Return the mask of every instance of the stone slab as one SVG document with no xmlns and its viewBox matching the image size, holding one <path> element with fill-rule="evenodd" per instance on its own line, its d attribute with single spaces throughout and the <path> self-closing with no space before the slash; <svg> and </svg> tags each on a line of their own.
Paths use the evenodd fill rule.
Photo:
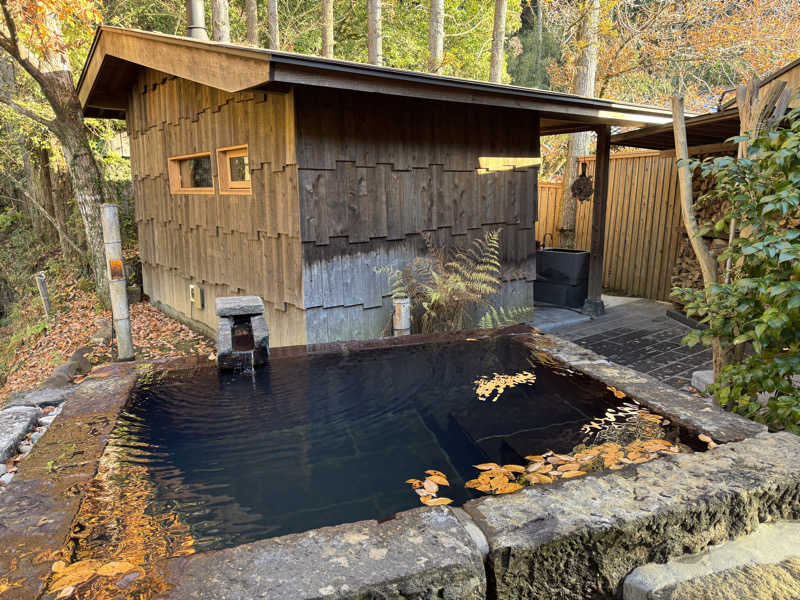
<svg viewBox="0 0 800 600">
<path fill-rule="evenodd" d="M 707 387 L 714 382 L 714 374 L 713 370 L 700 370 L 692 372 L 691 385 L 700 393 L 705 393 Z"/>
<path fill-rule="evenodd" d="M 98 461 L 105 447 L 107 439 L 137 377 L 136 363 L 116 363 L 102 368 L 75 388 L 74 393 L 48 431 L 19 465 L 13 481 L 0 495 L 0 580 L 9 585 L 1 595 L 3 600 L 27 600 L 39 598 L 50 575 L 53 562 L 58 559 L 72 528 L 72 523 L 84 494 L 97 470 Z M 24 410 L 20 407 L 10 410 Z"/>
<path fill-rule="evenodd" d="M 707 452 L 677 455 L 599 475 L 593 474 L 563 482 L 530 488 L 505 496 L 492 496 L 469 502 L 463 507 L 487 536 L 490 548 L 487 563 L 490 584 L 489 597 L 529 599 L 557 597 L 564 600 L 581 600 L 585 598 L 619 597 L 624 577 L 635 568 L 650 562 L 662 562 L 686 553 L 703 551 L 706 547 L 755 530 L 761 521 L 800 518 L 800 437 L 787 433 L 764 434 L 736 443 L 725 444 Z"/>
<path fill-rule="evenodd" d="M 681 598 L 708 598 L 713 592 L 715 598 L 750 598 L 754 600 L 774 600 L 781 587 L 787 590 L 793 587 L 796 594 L 800 597 L 800 521 L 779 521 L 763 525 L 751 534 L 709 549 L 701 553 L 685 556 L 663 564 L 652 563 L 636 568 L 625 580 L 623 587 L 623 600 L 677 600 Z M 736 589 L 736 581 L 747 582 L 748 588 Z M 773 580 L 774 585 L 766 586 L 756 584 L 759 580 L 764 581 Z M 774 565 L 776 569 L 758 569 L 766 565 Z M 690 589 L 693 595 L 705 590 L 701 595 L 688 596 Z M 755 572 L 761 572 L 763 577 L 753 577 Z"/>
<path fill-rule="evenodd" d="M 70 387 L 68 388 L 47 388 L 24 392 L 19 392 L 12 394 L 9 401 L 6 406 L 32 406 L 36 407 L 57 406 L 66 401 L 75 389 Z"/>
<path fill-rule="evenodd" d="M 627 367 L 611 362 L 600 355 L 573 343 L 551 335 L 541 335 L 536 338 L 537 342 L 543 349 L 575 370 L 582 372 L 620 390 L 647 407 L 695 433 L 705 433 L 719 443 L 739 441 L 767 431 L 766 426 L 724 410 L 707 398 L 699 398 L 676 389 L 652 377 Z"/>
<path fill-rule="evenodd" d="M 165 561 L 169 582 L 175 586 L 166 597 L 172 600 L 249 600 L 253 598 L 305 600 L 316 599 L 411 599 L 484 600 L 486 590 L 485 574 L 479 550 L 454 513 L 446 507 L 432 507 L 404 511 L 387 522 L 363 521 L 265 540 L 219 551 L 203 553 Z"/>
<path fill-rule="evenodd" d="M 222 317 L 226 317 L 261 314 L 264 314 L 264 305 L 262 299 L 257 296 L 235 296 L 233 297 L 220 297 L 216 298 L 216 315 Z"/>
<path fill-rule="evenodd" d="M 35 427 L 43 411 L 35 407 L 19 406 L 7 408 L 0 412 L 0 462 L 4 462 L 18 453 L 18 445 L 25 438 L 26 434 Z"/>
</svg>

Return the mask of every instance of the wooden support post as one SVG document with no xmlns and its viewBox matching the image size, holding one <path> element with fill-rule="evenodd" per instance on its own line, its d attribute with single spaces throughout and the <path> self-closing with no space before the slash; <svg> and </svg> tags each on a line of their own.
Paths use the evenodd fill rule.
<svg viewBox="0 0 800 600">
<path fill-rule="evenodd" d="M 608 195 L 610 162 L 610 125 L 597 128 L 597 143 L 591 237 L 588 285 L 588 297 L 581 312 L 594 316 L 602 315 L 605 311 L 602 299 L 604 246 L 606 211 Z"/>
<path fill-rule="evenodd" d="M 46 319 L 49 319 L 51 310 L 51 306 L 50 302 L 48 289 L 46 281 L 46 275 L 44 271 L 40 271 L 35 275 L 35 279 L 42 302 Z"/>
</svg>

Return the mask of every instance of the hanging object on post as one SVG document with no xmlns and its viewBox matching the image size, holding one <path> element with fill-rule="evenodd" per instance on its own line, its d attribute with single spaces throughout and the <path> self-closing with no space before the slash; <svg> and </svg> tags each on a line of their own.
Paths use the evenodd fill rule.
<svg viewBox="0 0 800 600">
<path fill-rule="evenodd" d="M 589 200 L 593 194 L 593 185 L 592 178 L 586 175 L 587 166 L 587 162 L 581 162 L 581 175 L 576 178 L 571 187 L 572 196 L 582 202 Z"/>
</svg>

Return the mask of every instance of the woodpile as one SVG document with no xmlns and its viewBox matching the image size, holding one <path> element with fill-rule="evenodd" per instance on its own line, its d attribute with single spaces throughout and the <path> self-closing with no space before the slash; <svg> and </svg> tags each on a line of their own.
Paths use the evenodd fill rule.
<svg viewBox="0 0 800 600">
<path fill-rule="evenodd" d="M 673 287 L 703 289 L 703 281 L 699 263 L 690 244 L 687 234 L 683 230 L 679 246 L 678 254 L 673 268 L 671 280 Z M 702 226 L 709 223 L 713 225 L 716 221 L 720 219 L 728 208 L 727 200 L 716 198 L 698 202 L 699 198 L 708 193 L 713 187 L 713 178 L 700 176 L 698 171 L 695 171 L 692 181 L 696 215 L 698 223 Z M 714 236 L 713 232 L 704 238 L 710 244 L 712 253 L 716 258 L 727 246 L 727 232 L 720 234 L 722 238 Z"/>
</svg>

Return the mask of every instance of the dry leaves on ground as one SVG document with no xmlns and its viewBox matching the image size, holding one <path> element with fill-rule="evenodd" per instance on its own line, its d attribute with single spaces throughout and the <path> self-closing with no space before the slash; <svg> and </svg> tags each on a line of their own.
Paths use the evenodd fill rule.
<svg viewBox="0 0 800 600">
<path fill-rule="evenodd" d="M 55 314 L 46 329 L 28 339 L 18 350 L 9 367 L 8 379 L 0 390 L 0 406 L 13 392 L 34 389 L 52 374 L 53 369 L 66 361 L 78 347 L 89 345 L 91 337 L 97 327 L 95 323 L 97 319 L 112 320 L 110 311 L 98 310 L 96 295 L 82 290 L 75 284 L 61 284 L 58 288 L 59 304 L 70 309 Z M 150 360 L 175 356 L 210 355 L 213 351 L 213 344 L 184 325 L 167 316 L 148 303 L 138 303 L 130 306 L 132 335 L 137 359 Z M 90 358 L 93 363 L 100 364 L 112 361 L 113 343 L 96 347 Z M 41 312 L 41 306 L 34 306 L 30 310 Z"/>
</svg>

